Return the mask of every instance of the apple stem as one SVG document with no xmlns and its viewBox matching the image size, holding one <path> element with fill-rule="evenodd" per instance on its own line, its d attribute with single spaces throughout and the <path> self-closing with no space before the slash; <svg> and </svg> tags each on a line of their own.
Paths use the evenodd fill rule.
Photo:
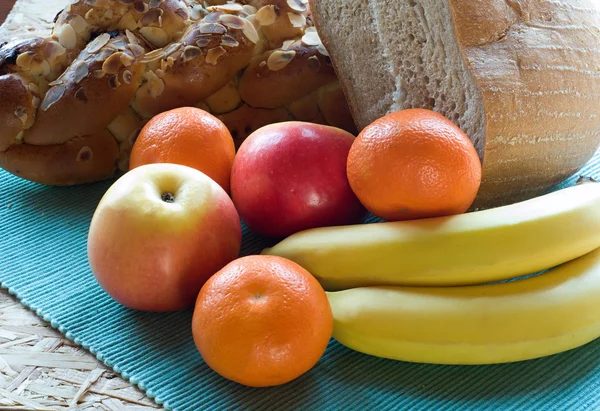
<svg viewBox="0 0 600 411">
<path fill-rule="evenodd" d="M 576 185 L 579 185 L 591 183 L 597 183 L 598 181 L 592 178 L 587 176 L 581 175 L 578 179 L 576 183 Z"/>
<path fill-rule="evenodd" d="M 162 199 L 162 201 L 169 203 L 173 203 L 175 199 L 172 193 L 166 192 L 167 193 L 163 193 L 161 197 Z"/>
</svg>

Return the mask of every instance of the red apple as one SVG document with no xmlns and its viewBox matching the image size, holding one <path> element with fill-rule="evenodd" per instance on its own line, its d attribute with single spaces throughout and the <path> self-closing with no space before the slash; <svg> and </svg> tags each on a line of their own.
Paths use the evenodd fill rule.
<svg viewBox="0 0 600 411">
<path fill-rule="evenodd" d="M 350 224 L 359 222 L 366 212 L 349 185 L 346 173 L 346 165 L 348 154 L 354 140 L 353 135 L 339 128 L 309 123 L 292 121 L 268 125 L 255 131 L 241 145 L 235 158 L 232 170 L 231 187 L 233 201 L 243 221 L 254 231 L 269 237 L 284 237 L 303 230 L 318 227 Z"/>
<path fill-rule="evenodd" d="M 178 310 L 192 306 L 203 284 L 215 273 L 238 256 L 241 244 L 241 222 L 231 199 L 219 185 L 200 171 L 186 166 L 163 163 L 146 165 L 131 170 L 116 181 L 107 191 L 99 203 L 91 221 L 88 238 L 88 254 L 90 266 L 98 282 L 110 296 L 123 305 L 136 310 L 161 312 Z"/>
</svg>

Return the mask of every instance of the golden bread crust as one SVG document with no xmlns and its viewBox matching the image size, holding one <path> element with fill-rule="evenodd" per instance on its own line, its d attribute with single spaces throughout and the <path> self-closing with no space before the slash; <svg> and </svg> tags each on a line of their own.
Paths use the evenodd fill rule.
<svg viewBox="0 0 600 411">
<path fill-rule="evenodd" d="M 0 104 L 0 124 L 2 124 L 2 133 L 0 133 L 0 152 L 6 150 L 10 145 L 14 143 L 18 136 L 22 131 L 33 123 L 35 113 L 32 103 L 32 95 L 17 75 L 11 74 L 0 76 L 0 96 L 2 96 L 2 104 Z"/>
<path fill-rule="evenodd" d="M 496 205 L 527 199 L 540 194 L 572 175 L 591 158 L 600 144 L 600 110 L 595 102 L 599 96 L 594 90 L 600 89 L 600 74 L 591 68 L 600 66 L 600 49 L 590 45 L 598 44 L 600 25 L 600 6 L 587 0 L 578 2 L 580 6 L 570 10 L 567 2 L 509 2 L 494 0 L 482 7 L 469 2 L 450 0 L 459 46 L 483 97 L 486 119 L 486 143 L 484 157 L 483 182 L 474 207 Z"/>
<path fill-rule="evenodd" d="M 73 138 L 62 144 L 38 146 L 23 144 L 13 145 L 6 151 L 0 153 L 0 167 L 17 176 L 37 183 L 49 185 L 64 186 L 79 184 L 83 181 L 88 182 L 94 182 L 113 177 L 116 170 L 116 161 L 118 157 L 118 146 L 111 134 L 107 130 L 103 130 L 93 135 Z"/>
<path fill-rule="evenodd" d="M 284 106 L 308 94 L 324 85 L 336 81 L 336 75 L 328 57 L 323 55 L 317 51 L 316 47 L 304 45 L 301 41 L 297 41 L 285 49 L 269 50 L 259 56 L 254 57 L 240 79 L 239 88 L 241 98 L 251 106 L 259 108 L 274 108 Z M 269 94 L 263 91 L 269 89 Z"/>
<path fill-rule="evenodd" d="M 11 96 L 0 102 L 0 119 L 6 126 L 0 130 L 0 149 L 5 151 L 0 165 L 24 178 L 48 184 L 83 184 L 111 173 L 106 161 L 111 158 L 119 171 L 127 171 L 130 152 L 141 126 L 154 115 L 178 107 L 194 105 L 226 119 L 238 143 L 258 127 L 274 122 L 304 118 L 308 121 L 326 123 L 326 117 L 345 130 L 355 130 L 353 119 L 343 114 L 348 104 L 339 94 L 319 93 L 322 88 L 339 82 L 310 19 L 310 13 L 305 0 L 240 0 L 236 2 L 188 0 L 72 0 L 57 16 L 52 32 L 46 36 L 0 46 L 0 93 Z M 75 148 L 89 140 L 97 145 L 107 141 L 111 135 L 105 155 L 96 156 L 97 160 L 83 164 L 69 162 Z M 52 161 L 66 161 L 61 165 L 52 166 Z"/>
<path fill-rule="evenodd" d="M 73 63 L 52 85 L 41 102 L 35 124 L 24 133 L 24 143 L 35 145 L 62 144 L 71 138 L 88 135 L 103 129 L 121 112 L 128 107 L 137 87 L 143 68 L 139 61 L 126 46 L 122 51 L 114 45 L 124 41 L 126 36 L 120 35 L 114 37 L 95 53 L 90 52 L 90 48 L 84 49 Z"/>
</svg>

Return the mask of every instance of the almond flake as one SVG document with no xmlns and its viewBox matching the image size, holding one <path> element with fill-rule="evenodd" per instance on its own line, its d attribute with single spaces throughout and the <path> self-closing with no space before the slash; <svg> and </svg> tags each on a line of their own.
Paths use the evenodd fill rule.
<svg viewBox="0 0 600 411">
<path fill-rule="evenodd" d="M 52 87 L 49 89 L 44 98 L 40 108 L 43 112 L 47 110 L 58 101 L 62 98 L 66 90 L 66 86 L 63 84 Z"/>
<path fill-rule="evenodd" d="M 211 37 L 209 36 L 201 36 L 203 37 L 199 37 L 196 41 L 196 45 L 201 48 L 204 47 L 206 47 L 211 41 Z"/>
<path fill-rule="evenodd" d="M 139 45 L 141 44 L 139 38 L 131 31 L 127 29 L 125 32 L 127 38 L 130 44 L 134 44 Z M 137 29 L 137 24 L 136 27 Z"/>
<path fill-rule="evenodd" d="M 39 67 L 41 70 L 41 74 L 45 77 L 49 75 L 51 71 L 51 67 L 48 61 L 44 60 L 40 63 Z"/>
<path fill-rule="evenodd" d="M 157 49 L 145 54 L 141 61 L 143 63 L 149 63 L 163 58 L 164 56 L 164 50 L 162 49 Z"/>
<path fill-rule="evenodd" d="M 131 12 L 129 12 L 124 15 L 123 16 L 117 24 L 117 28 L 121 30 L 136 30 L 138 27 L 138 23 L 135 19 L 135 18 Z"/>
<path fill-rule="evenodd" d="M 247 4 L 242 6 L 243 12 L 249 15 L 255 15 L 257 12 L 257 8 L 251 5 L 250 5 Z"/>
<path fill-rule="evenodd" d="M 168 69 L 172 66 L 168 64 L 166 60 L 162 59 L 160 61 L 160 70 L 162 70 L 164 72 L 168 71 Z"/>
<path fill-rule="evenodd" d="M 19 54 L 15 61 L 17 66 L 23 70 L 28 70 L 32 67 L 31 66 L 34 56 L 34 52 L 31 51 Z"/>
<path fill-rule="evenodd" d="M 182 58 L 184 63 L 189 61 L 201 55 L 202 53 L 201 49 L 199 47 L 193 46 L 186 46 L 183 52 Z"/>
<path fill-rule="evenodd" d="M 190 16 L 192 20 L 197 20 L 195 21 L 202 19 L 203 17 L 202 11 L 203 11 L 202 7 L 198 5 L 193 5 L 191 8 L 191 14 Z"/>
<path fill-rule="evenodd" d="M 105 47 L 97 53 L 94 57 L 95 61 L 99 62 L 104 61 L 109 58 L 112 54 L 116 52 L 116 49 L 108 48 L 110 47 Z"/>
<path fill-rule="evenodd" d="M 329 53 L 328 52 L 324 46 L 325 45 L 321 44 L 317 46 L 317 51 L 321 54 L 325 56 L 329 57 Z"/>
<path fill-rule="evenodd" d="M 267 60 L 267 65 L 270 71 L 278 71 L 284 68 L 292 61 L 296 54 L 294 50 L 286 51 L 276 50 L 271 54 Z"/>
<path fill-rule="evenodd" d="M 164 84 L 163 80 L 162 80 L 151 71 L 147 73 L 148 84 L 151 95 L 154 99 L 161 95 L 164 91 Z"/>
<path fill-rule="evenodd" d="M 244 35 L 254 44 L 258 43 L 259 39 L 259 37 L 257 32 L 254 26 L 248 20 L 244 20 L 245 24 L 243 31 Z"/>
<path fill-rule="evenodd" d="M 93 8 L 90 8 L 86 13 L 84 17 L 87 22 L 88 20 L 88 22 L 97 20 L 98 16 L 97 15 L 97 10 Z"/>
<path fill-rule="evenodd" d="M 120 51 L 126 50 L 128 46 L 128 45 L 127 41 L 123 38 L 119 38 L 112 41 L 114 42 L 110 43 Z"/>
<path fill-rule="evenodd" d="M 129 54 L 124 52 L 124 53 L 121 54 L 120 58 L 123 65 L 123 66 L 128 67 L 132 65 L 135 61 L 135 58 Z"/>
<path fill-rule="evenodd" d="M 239 42 L 234 38 L 232 36 L 225 34 L 227 35 L 223 35 L 221 39 L 221 44 L 222 46 L 231 47 L 235 47 L 239 46 Z"/>
<path fill-rule="evenodd" d="M 306 24 L 306 16 L 301 14 L 292 13 L 288 12 L 288 17 L 293 27 L 298 28 L 304 27 Z"/>
<path fill-rule="evenodd" d="M 318 46 L 322 44 L 321 40 L 319 36 L 316 32 L 308 32 L 303 35 L 302 40 L 303 43 L 309 46 Z"/>
<path fill-rule="evenodd" d="M 20 119 L 24 126 L 27 123 L 28 115 L 27 116 L 26 108 L 22 106 L 18 106 L 15 111 L 14 114 L 14 115 Z"/>
<path fill-rule="evenodd" d="M 216 11 L 207 15 L 203 18 L 201 22 L 204 23 L 213 23 L 217 22 L 219 18 L 223 13 L 222 11 Z"/>
<path fill-rule="evenodd" d="M 126 84 L 130 84 L 133 78 L 133 74 L 129 70 L 125 70 L 123 73 L 123 82 Z"/>
<path fill-rule="evenodd" d="M 169 42 L 169 37 L 167 33 L 163 29 L 155 27 L 142 27 L 139 31 L 144 38 L 149 42 L 156 47 L 165 47 Z"/>
<path fill-rule="evenodd" d="M 167 48 L 163 49 L 164 51 L 164 56 L 169 56 L 171 55 L 178 50 L 184 46 L 180 43 L 171 43 Z"/>
<path fill-rule="evenodd" d="M 141 46 L 136 44 L 129 44 L 129 49 L 136 58 L 142 57 L 145 53 L 145 49 Z"/>
<path fill-rule="evenodd" d="M 89 69 L 87 64 L 83 61 L 78 61 L 75 66 L 74 75 L 73 79 L 74 79 L 75 84 L 77 84 L 82 81 L 85 77 L 87 77 L 89 73 Z"/>
<path fill-rule="evenodd" d="M 29 83 L 28 88 L 31 93 L 39 96 L 40 94 L 40 89 L 38 85 L 34 83 Z"/>
<path fill-rule="evenodd" d="M 55 58 L 65 54 L 66 53 L 66 49 L 61 45 L 57 42 L 53 41 L 48 41 L 45 46 L 44 52 L 47 58 L 51 61 L 55 59 Z"/>
<path fill-rule="evenodd" d="M 93 156 L 93 152 L 91 148 L 88 146 L 83 146 L 79 151 L 77 155 L 76 160 L 78 162 L 84 161 L 88 161 L 92 160 Z"/>
<path fill-rule="evenodd" d="M 158 8 L 156 9 L 152 9 L 147 12 L 139 19 L 138 24 L 139 27 L 150 26 L 158 22 L 160 17 L 162 16 L 164 12 L 162 9 Z"/>
<path fill-rule="evenodd" d="M 108 33 L 104 33 L 99 36 L 95 38 L 92 42 L 88 44 L 87 49 L 88 53 L 92 54 L 97 52 L 105 46 L 110 40 L 110 36 Z"/>
<path fill-rule="evenodd" d="M 281 47 L 282 50 L 287 51 L 290 47 L 295 41 L 296 40 L 288 40 L 284 41 Z"/>
<path fill-rule="evenodd" d="M 89 26 L 87 22 L 83 17 L 79 15 L 75 15 L 69 22 L 69 25 L 71 25 L 76 33 L 80 35 L 84 34 L 85 33 Z"/>
<path fill-rule="evenodd" d="M 287 0 L 287 3 L 290 8 L 295 11 L 302 12 L 303 12 L 307 11 L 307 7 L 305 3 L 303 1 L 299 0 Z"/>
<path fill-rule="evenodd" d="M 166 58 L 167 64 L 168 62 L 169 67 L 172 67 L 177 59 L 179 59 L 182 55 L 184 51 L 184 47 L 180 47 L 175 50 L 168 56 Z"/>
<path fill-rule="evenodd" d="M 206 62 L 210 64 L 215 65 L 217 64 L 219 58 L 225 54 L 226 54 L 226 50 L 223 47 L 219 46 L 218 47 L 208 50 L 206 58 Z"/>
<path fill-rule="evenodd" d="M 242 5 L 235 3 L 229 3 L 227 4 L 212 6 L 207 7 L 207 10 L 211 11 L 222 10 L 220 11 L 231 12 L 235 12 L 242 11 L 243 9 Z"/>
<path fill-rule="evenodd" d="M 268 26 L 273 24 L 277 21 L 278 17 L 278 13 L 274 5 L 268 5 L 263 7 L 257 11 L 255 17 L 257 22 L 262 26 Z"/>
<path fill-rule="evenodd" d="M 65 23 L 61 28 L 58 34 L 58 41 L 64 48 L 68 49 L 72 49 L 76 47 L 77 40 L 77 36 L 75 31 L 71 25 Z"/>
<path fill-rule="evenodd" d="M 102 66 L 102 70 L 108 74 L 117 74 L 120 70 L 123 65 L 121 58 L 123 52 L 115 53 L 105 60 Z"/>
<path fill-rule="evenodd" d="M 221 23 L 227 27 L 234 29 L 240 30 L 244 28 L 245 24 L 244 20 L 240 17 L 233 15 L 226 14 L 221 16 L 220 16 L 219 20 Z"/>
<path fill-rule="evenodd" d="M 226 33 L 226 29 L 223 25 L 216 23 L 203 23 L 199 25 L 199 32 L 203 34 L 222 34 Z"/>
</svg>

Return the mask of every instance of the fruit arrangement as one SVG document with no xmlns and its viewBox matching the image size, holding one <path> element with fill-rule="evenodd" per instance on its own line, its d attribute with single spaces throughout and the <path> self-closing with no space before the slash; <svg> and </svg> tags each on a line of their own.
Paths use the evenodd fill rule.
<svg viewBox="0 0 600 411">
<path fill-rule="evenodd" d="M 429 109 L 404 109 L 382 116 L 355 135 L 339 128 L 295 120 L 257 128 L 236 150 L 229 130 L 215 115 L 196 107 L 182 107 L 155 115 L 143 128 L 131 151 L 131 169 L 113 183 L 100 201 L 91 222 L 88 240 L 88 255 L 92 271 L 101 287 L 115 300 L 130 309 L 157 312 L 194 309 L 191 327 L 195 345 L 209 368 L 225 378 L 247 386 L 264 387 L 288 383 L 316 366 L 332 337 L 345 346 L 365 354 L 405 361 L 442 364 L 486 364 L 519 361 L 542 357 L 578 347 L 600 337 L 600 183 L 584 180 L 579 185 L 525 201 L 480 211 L 470 211 L 482 181 L 482 163 L 470 139 L 454 122 Z M 256 255 L 240 256 L 243 226 L 273 241 L 273 246 Z"/>
</svg>

